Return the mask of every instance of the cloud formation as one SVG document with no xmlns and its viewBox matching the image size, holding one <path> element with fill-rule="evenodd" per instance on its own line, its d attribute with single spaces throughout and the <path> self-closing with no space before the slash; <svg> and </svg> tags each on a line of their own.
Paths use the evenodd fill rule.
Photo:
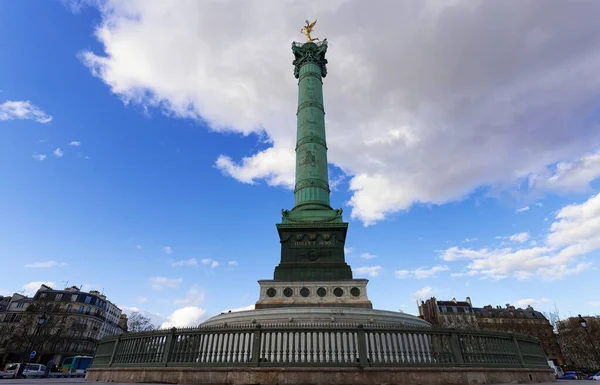
<svg viewBox="0 0 600 385">
<path fill-rule="evenodd" d="M 32 120 L 42 124 L 49 123 L 52 119 L 52 117 L 36 106 L 29 101 L 6 101 L 0 105 L 0 121 L 13 120 Z"/>
<path fill-rule="evenodd" d="M 160 328 L 185 327 L 190 327 L 197 326 L 201 323 L 205 316 L 207 310 L 194 306 L 188 306 L 176 310 L 170 315 L 168 316 L 167 320 L 160 325 Z"/>
<path fill-rule="evenodd" d="M 172 262 L 171 265 L 173 267 L 194 266 L 198 266 L 198 263 L 196 259 L 195 258 L 191 258 L 187 260 L 181 260 Z"/>
<path fill-rule="evenodd" d="M 399 279 L 415 278 L 418 279 L 425 279 L 434 277 L 438 272 L 446 271 L 450 269 L 446 266 L 439 265 L 428 269 L 428 268 L 423 267 L 413 270 L 395 270 L 395 277 Z"/>
<path fill-rule="evenodd" d="M 273 186 L 293 187 L 295 134 L 296 82 L 292 75 L 290 41 L 302 39 L 298 31 L 307 13 L 319 15 L 315 35 L 329 38 L 328 74 L 324 81 L 329 159 L 349 176 L 351 216 L 369 225 L 418 203 L 439 204 L 462 199 L 481 186 L 509 187 L 536 176 L 532 188 L 568 191 L 585 186 L 599 175 L 596 157 L 582 159 L 583 154 L 595 154 L 600 133 L 592 116 L 600 100 L 600 51 L 598 42 L 600 1 L 558 2 L 549 8 L 543 0 L 525 2 L 463 1 L 442 2 L 422 0 L 380 2 L 377 7 L 359 0 L 289 2 L 179 2 L 175 5 L 165 2 L 107 0 L 98 4 L 103 18 L 94 31 L 104 51 L 82 51 L 81 60 L 125 102 L 158 108 L 170 116 L 207 122 L 215 132 L 257 133 L 272 146 L 239 160 L 223 153 L 214 163 L 222 172 L 244 183 L 263 181 Z M 570 167 L 583 170 L 571 178 L 563 171 Z M 268 28 L 256 28 L 255 20 L 270 20 Z"/>
<path fill-rule="evenodd" d="M 43 268 L 60 267 L 65 266 L 68 264 L 64 262 L 60 262 L 52 260 L 50 261 L 44 261 L 36 262 L 25 264 L 26 269 L 27 268 Z"/>
<path fill-rule="evenodd" d="M 176 305 L 199 305 L 203 303 L 205 298 L 205 294 L 203 290 L 197 285 L 193 285 L 188 291 L 185 298 L 176 299 L 172 302 Z"/>
<path fill-rule="evenodd" d="M 555 280 L 584 271 L 590 267 L 591 263 L 584 258 L 587 254 L 600 249 L 600 193 L 580 204 L 574 204 L 563 207 L 556 215 L 547 235 L 541 245 L 535 244 L 530 247 L 524 247 L 523 243 L 529 239 L 528 233 L 515 234 L 509 239 L 521 244 L 519 247 L 471 249 L 467 248 L 451 247 L 441 252 L 440 258 L 446 262 L 467 261 L 468 275 L 499 279 L 510 277 L 522 279 L 530 278 L 535 275 L 548 280 Z"/>
<path fill-rule="evenodd" d="M 209 258 L 206 258 L 201 260 L 202 264 L 209 266 L 212 268 L 215 268 L 219 266 L 221 264 L 217 261 Z"/>
<path fill-rule="evenodd" d="M 24 285 L 23 286 L 22 288 L 24 292 L 24 295 L 29 296 L 33 296 L 40 288 L 42 284 L 54 288 L 56 285 L 56 283 L 49 281 L 33 281 L 35 282 L 30 282 Z"/>
<path fill-rule="evenodd" d="M 153 290 L 160 290 L 165 287 L 170 288 L 174 288 L 178 286 L 182 282 L 182 278 L 172 279 L 164 277 L 158 276 L 157 277 L 153 277 L 149 278 L 149 281 Z"/>
<path fill-rule="evenodd" d="M 433 296 L 434 294 L 434 289 L 430 286 L 426 286 L 418 290 L 413 293 L 413 299 L 416 300 L 426 300 Z"/>
<path fill-rule="evenodd" d="M 380 272 L 382 269 L 382 267 L 377 265 L 378 266 L 370 266 L 354 268 L 351 270 L 353 270 L 355 274 L 365 276 L 371 277 L 375 277 L 379 276 Z"/>
</svg>

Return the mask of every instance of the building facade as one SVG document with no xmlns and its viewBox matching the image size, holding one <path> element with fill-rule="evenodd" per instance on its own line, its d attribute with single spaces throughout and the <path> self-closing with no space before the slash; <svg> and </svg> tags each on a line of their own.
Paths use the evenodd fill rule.
<svg viewBox="0 0 600 385">
<path fill-rule="evenodd" d="M 553 327 L 547 318 L 540 312 L 535 310 L 529 305 L 525 310 L 508 304 L 504 307 L 487 305 L 481 308 L 473 307 L 469 297 L 464 301 L 458 301 L 454 299 L 450 301 L 439 301 L 434 297 L 426 301 L 421 301 L 419 308 L 419 316 L 435 326 L 468 330 L 496 331 L 520 333 L 525 334 L 539 338 L 549 360 L 554 361 L 556 365 L 564 365 L 564 358 Z"/>
<path fill-rule="evenodd" d="M 100 330 L 99 340 L 107 336 L 122 334 L 125 331 L 119 325 L 122 313 L 122 310 L 114 304 L 108 300 L 106 300 L 106 296 L 100 295 L 100 298 L 104 299 L 106 302 L 105 320 Z"/>
<path fill-rule="evenodd" d="M 56 290 L 43 284 L 32 298 L 17 294 L 12 296 L 5 311 L 0 313 L 0 364 L 4 365 L 8 362 L 20 362 L 29 357 L 29 353 L 35 350 L 37 354 L 33 361 L 44 364 L 51 359 L 58 363 L 64 356 L 79 355 L 92 355 L 100 338 L 116 331 L 111 324 L 115 318 L 111 316 L 111 322 L 107 321 L 107 308 L 114 313 L 121 311 L 116 306 L 110 307 L 106 297 L 96 291 L 82 292 L 75 286 L 61 290 Z M 102 330 L 105 325 L 104 336 Z"/>
</svg>

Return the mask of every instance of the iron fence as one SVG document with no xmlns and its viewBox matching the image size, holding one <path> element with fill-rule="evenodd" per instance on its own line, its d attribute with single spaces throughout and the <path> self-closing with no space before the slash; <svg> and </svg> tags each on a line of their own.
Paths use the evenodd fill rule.
<svg viewBox="0 0 600 385">
<path fill-rule="evenodd" d="M 127 333 L 117 337 L 108 337 L 99 342 L 91 368 L 158 367 L 180 367 L 185 366 L 208 367 L 343 367 L 422 366 L 548 368 L 546 357 L 538 339 L 520 334 L 493 332 L 461 331 L 452 329 L 406 328 L 387 326 L 371 326 L 351 324 L 282 324 L 251 325 L 161 330 L 151 332 Z"/>
</svg>

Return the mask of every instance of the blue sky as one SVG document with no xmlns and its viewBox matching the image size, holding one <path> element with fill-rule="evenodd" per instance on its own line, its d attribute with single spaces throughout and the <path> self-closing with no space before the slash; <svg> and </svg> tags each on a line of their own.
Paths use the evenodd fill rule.
<svg viewBox="0 0 600 385">
<path fill-rule="evenodd" d="M 348 0 L 331 5 L 294 3 L 261 7 L 160 2 L 0 2 L 0 36 L 4 36 L 0 58 L 0 220 L 0 294 L 32 290 L 42 282 L 103 290 L 109 299 L 128 311 L 135 308 L 147 313 L 158 324 L 189 325 L 225 310 L 250 306 L 258 299 L 258 279 L 270 279 L 280 257 L 276 226 L 282 208 L 292 208 L 293 154 L 296 88 L 289 45 L 307 14 L 320 16 L 316 31 L 325 31 L 330 42 L 329 73 L 324 83 L 334 207 L 342 207 L 350 224 L 347 259 L 357 277 L 369 278 L 369 296 L 376 308 L 417 313 L 415 300 L 433 295 L 445 299 L 471 297 L 475 305 L 531 304 L 544 311 L 557 306 L 563 315 L 599 312 L 597 267 L 600 227 L 598 112 L 600 74 L 596 73 L 600 45 L 585 37 L 598 26 L 586 16 L 598 5 L 586 1 L 553 15 L 540 4 L 477 5 L 470 11 L 462 2 L 446 7 L 427 2 L 384 6 L 392 9 L 369 10 L 374 20 L 359 39 L 349 27 L 361 17 L 360 2 Z M 523 19 L 514 35 L 499 28 L 484 28 L 498 11 L 519 14 Z M 582 22 L 566 34 L 551 20 L 577 14 Z M 247 16 L 281 21 L 257 31 L 244 21 Z M 374 39 L 396 45 L 394 52 L 376 47 Z M 480 30 L 485 45 L 467 37 Z M 421 23 L 411 22 L 410 12 L 419 12 Z M 388 13 L 399 14 L 399 23 L 386 17 Z M 488 63 L 497 53 L 505 61 Z"/>
</svg>

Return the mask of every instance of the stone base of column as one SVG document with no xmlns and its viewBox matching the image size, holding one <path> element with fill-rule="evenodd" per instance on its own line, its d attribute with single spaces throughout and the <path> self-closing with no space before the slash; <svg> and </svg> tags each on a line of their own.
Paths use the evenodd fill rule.
<svg viewBox="0 0 600 385">
<path fill-rule="evenodd" d="M 256 304 L 255 309 L 261 309 L 279 307 L 350 307 L 372 309 L 372 302 L 368 299 L 366 287 L 369 280 L 363 279 L 348 279 L 350 280 L 328 281 L 288 281 L 262 280 L 258 281 L 260 288 L 260 297 Z"/>
</svg>

